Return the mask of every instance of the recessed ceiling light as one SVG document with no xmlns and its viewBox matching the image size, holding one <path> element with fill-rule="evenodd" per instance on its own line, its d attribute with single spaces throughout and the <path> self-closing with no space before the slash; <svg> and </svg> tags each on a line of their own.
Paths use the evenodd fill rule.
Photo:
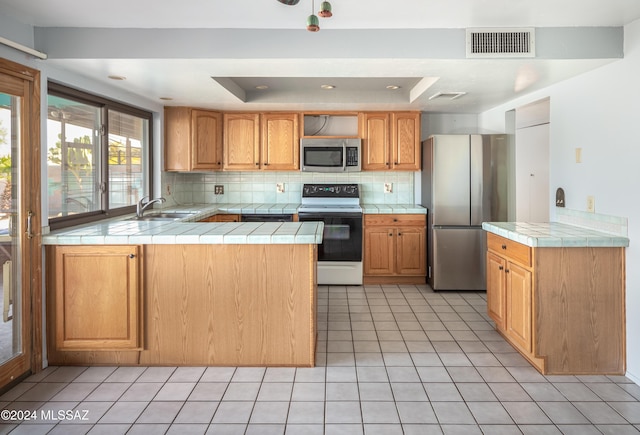
<svg viewBox="0 0 640 435">
<path fill-rule="evenodd" d="M 255 89 L 260 90 L 265 90 L 269 88 L 269 86 L 265 85 L 259 85 L 255 86 Z"/>
<path fill-rule="evenodd" d="M 108 78 L 112 80 L 121 81 L 126 80 L 126 78 L 125 76 L 115 75 L 109 75 Z"/>
<path fill-rule="evenodd" d="M 330 90 L 335 89 L 335 86 L 333 85 L 328 84 L 324 84 L 320 86 L 323 90 Z"/>
<path fill-rule="evenodd" d="M 397 90 L 401 88 L 400 86 L 396 85 L 390 85 L 386 86 L 386 89 L 391 90 Z"/>
<path fill-rule="evenodd" d="M 161 97 L 158 99 L 165 101 L 171 101 L 174 99 L 171 97 Z"/>
</svg>

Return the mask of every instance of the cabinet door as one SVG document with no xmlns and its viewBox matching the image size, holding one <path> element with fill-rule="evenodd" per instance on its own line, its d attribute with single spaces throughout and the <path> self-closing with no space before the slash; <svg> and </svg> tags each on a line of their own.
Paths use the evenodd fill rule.
<svg viewBox="0 0 640 435">
<path fill-rule="evenodd" d="M 222 169 L 223 148 L 222 143 L 222 115 L 217 112 L 198 110 L 193 110 L 191 115 L 192 131 L 192 169 Z"/>
<path fill-rule="evenodd" d="M 139 247 L 135 246 L 60 246 L 55 248 L 55 341 L 57 350 L 129 350 L 141 348 L 141 295 Z"/>
<path fill-rule="evenodd" d="M 511 262 L 507 262 L 506 277 L 506 301 L 507 305 L 506 316 L 506 328 L 508 336 L 519 346 L 527 352 L 531 352 L 532 348 L 532 287 L 531 272 Z"/>
<path fill-rule="evenodd" d="M 395 266 L 394 250 L 395 239 L 394 230 L 390 228 L 376 228 L 364 228 L 364 238 L 363 273 L 366 275 L 392 275 L 395 271 Z"/>
<path fill-rule="evenodd" d="M 420 113 L 416 112 L 395 112 L 391 114 L 391 144 L 393 169 L 400 170 L 410 170 L 415 171 L 420 170 L 421 166 L 420 153 Z"/>
<path fill-rule="evenodd" d="M 235 113 L 230 113 L 223 116 L 224 122 L 223 136 L 224 150 L 224 170 L 258 170 L 260 167 L 260 147 L 259 114 Z"/>
<path fill-rule="evenodd" d="M 191 170 L 191 147 L 190 143 L 191 137 L 191 109 L 184 107 L 165 107 L 164 112 L 164 165 L 166 171 L 187 171 Z"/>
<path fill-rule="evenodd" d="M 362 150 L 361 154 L 362 162 L 361 164 L 362 170 L 386 170 L 390 169 L 390 146 L 389 142 L 390 138 L 389 129 L 390 116 L 389 113 L 365 113 L 361 115 L 361 124 Z"/>
<path fill-rule="evenodd" d="M 426 228 L 412 227 L 399 227 L 396 231 L 397 238 L 396 247 L 396 273 L 403 275 L 426 275 Z"/>
<path fill-rule="evenodd" d="M 300 166 L 299 149 L 300 151 L 298 114 L 294 113 L 269 113 L 261 115 L 261 149 L 262 169 L 269 170 L 280 170 L 285 171 L 298 170 Z"/>
<path fill-rule="evenodd" d="M 499 330 L 505 330 L 506 314 L 506 286 L 505 277 L 506 261 L 502 258 L 488 251 L 486 259 L 487 275 L 487 310 L 488 314 L 495 322 Z"/>
</svg>

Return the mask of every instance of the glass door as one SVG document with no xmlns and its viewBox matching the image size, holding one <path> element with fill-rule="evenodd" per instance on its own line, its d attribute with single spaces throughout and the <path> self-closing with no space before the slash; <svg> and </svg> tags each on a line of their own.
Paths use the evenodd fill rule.
<svg viewBox="0 0 640 435">
<path fill-rule="evenodd" d="M 32 165 L 39 160 L 39 142 L 38 125 L 34 123 L 39 107 L 37 100 L 32 98 L 37 81 L 37 74 L 25 77 L 14 70 L 16 65 L 0 59 L 0 286 L 2 293 L 0 304 L 2 315 L 0 319 L 0 388 L 32 370 L 39 370 L 33 355 L 37 355 L 41 366 L 41 351 L 33 352 L 35 343 L 41 343 L 40 339 L 33 340 L 37 333 L 41 334 L 41 330 L 35 331 L 33 320 L 41 311 L 40 307 L 33 311 L 33 295 L 40 291 L 41 267 L 39 233 L 40 226 L 36 214 L 39 209 L 39 185 L 40 167 Z M 23 66 L 20 72 L 26 72 Z"/>
</svg>

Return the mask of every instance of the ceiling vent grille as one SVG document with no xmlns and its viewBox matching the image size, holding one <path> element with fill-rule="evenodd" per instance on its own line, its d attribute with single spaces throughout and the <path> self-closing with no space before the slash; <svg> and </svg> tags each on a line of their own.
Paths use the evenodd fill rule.
<svg viewBox="0 0 640 435">
<path fill-rule="evenodd" d="M 443 99 L 454 100 L 467 94 L 465 93 L 467 92 L 439 92 L 429 97 L 429 100 L 439 99 Z"/>
<path fill-rule="evenodd" d="M 466 48 L 467 58 L 528 57 L 535 57 L 535 32 L 533 28 L 502 28 L 498 30 L 494 29 L 466 29 Z"/>
</svg>

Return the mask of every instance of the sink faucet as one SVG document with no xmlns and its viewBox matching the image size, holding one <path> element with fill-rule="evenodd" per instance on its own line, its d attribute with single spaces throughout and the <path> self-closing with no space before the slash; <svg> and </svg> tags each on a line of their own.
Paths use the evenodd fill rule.
<svg viewBox="0 0 640 435">
<path fill-rule="evenodd" d="M 136 215 L 138 218 L 142 218 L 145 210 L 149 207 L 155 203 L 163 203 L 167 200 L 165 198 L 161 197 L 155 199 L 149 200 L 149 196 L 145 196 L 139 200 L 137 204 L 137 208 Z"/>
</svg>

